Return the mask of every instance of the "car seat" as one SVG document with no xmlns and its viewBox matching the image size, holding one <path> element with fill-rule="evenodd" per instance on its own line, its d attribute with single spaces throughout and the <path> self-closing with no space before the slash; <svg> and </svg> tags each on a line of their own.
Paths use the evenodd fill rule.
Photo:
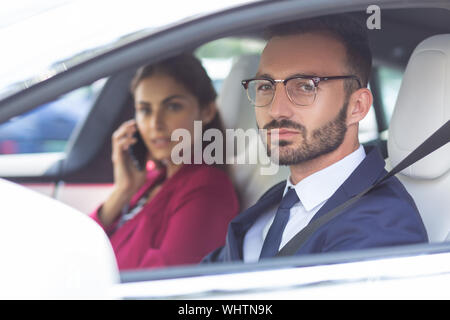
<svg viewBox="0 0 450 320">
<path fill-rule="evenodd" d="M 232 178 L 239 196 L 241 205 L 241 210 L 244 210 L 255 203 L 264 192 L 268 190 L 271 186 L 287 178 L 289 171 L 287 167 L 280 167 L 276 174 L 262 174 L 262 168 L 268 169 L 268 158 L 264 157 L 265 152 L 262 153 L 263 146 L 259 137 L 249 135 L 248 143 L 245 150 L 240 153 L 236 149 L 228 160 L 232 163 L 231 168 Z M 224 80 L 221 87 L 218 98 L 218 106 L 226 129 L 257 129 L 254 107 L 251 105 L 241 84 L 241 80 L 254 77 L 257 71 L 259 62 L 259 55 L 255 54 L 251 54 L 241 56 L 235 61 L 228 75 Z M 255 164 L 239 164 L 245 152 L 247 156 L 258 154 L 261 161 Z"/>
<path fill-rule="evenodd" d="M 419 44 L 413 52 L 406 68 L 389 128 L 388 147 L 389 157 L 387 162 L 388 168 L 396 165 L 450 118 L 450 34 L 443 34 L 430 37 Z M 428 233 L 430 242 L 438 242 L 446 240 L 449 236 L 450 226 L 450 143 L 446 145 L 414 164 L 397 175 L 414 199 L 421 215 Z"/>
</svg>

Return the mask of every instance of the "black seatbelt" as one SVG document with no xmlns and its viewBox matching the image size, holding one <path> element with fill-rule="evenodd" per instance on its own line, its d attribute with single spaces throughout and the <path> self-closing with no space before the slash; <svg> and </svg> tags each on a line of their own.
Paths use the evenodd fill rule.
<svg viewBox="0 0 450 320">
<path fill-rule="evenodd" d="M 450 142 L 450 120 L 449 120 L 412 152 L 381 179 L 376 182 L 371 186 L 325 214 L 319 218 L 312 221 L 303 229 L 298 233 L 278 252 L 276 256 L 285 256 L 294 255 L 312 234 L 320 227 L 343 212 L 348 207 L 354 203 L 371 190 L 383 182 L 439 148 Z"/>
</svg>

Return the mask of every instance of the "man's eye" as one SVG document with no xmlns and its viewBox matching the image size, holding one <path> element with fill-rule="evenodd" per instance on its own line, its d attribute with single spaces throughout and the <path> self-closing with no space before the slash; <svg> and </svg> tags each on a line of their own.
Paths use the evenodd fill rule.
<svg viewBox="0 0 450 320">
<path fill-rule="evenodd" d="M 295 87 L 295 91 L 296 91 L 299 93 L 310 93 L 314 92 L 315 88 L 315 86 L 309 83 L 301 82 L 297 83 L 296 82 L 294 89 Z"/>
<path fill-rule="evenodd" d="M 265 83 L 266 84 L 259 84 L 257 87 L 257 91 L 271 91 L 273 87 L 271 86 L 273 85 L 269 84 Z"/>
<path fill-rule="evenodd" d="M 303 92 L 309 92 L 307 93 L 314 91 L 314 86 L 310 84 L 305 84 L 301 86 L 301 90 L 305 91 Z"/>
</svg>

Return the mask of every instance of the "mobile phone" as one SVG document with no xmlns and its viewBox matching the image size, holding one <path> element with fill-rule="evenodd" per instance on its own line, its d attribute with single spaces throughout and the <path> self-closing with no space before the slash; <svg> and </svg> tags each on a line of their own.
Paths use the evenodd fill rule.
<svg viewBox="0 0 450 320">
<path fill-rule="evenodd" d="M 138 141 L 134 144 L 130 146 L 128 150 L 131 158 L 134 164 L 139 171 L 143 171 L 146 167 L 147 158 L 147 154 L 148 152 L 143 140 L 138 130 L 137 129 L 133 136 Z"/>
</svg>

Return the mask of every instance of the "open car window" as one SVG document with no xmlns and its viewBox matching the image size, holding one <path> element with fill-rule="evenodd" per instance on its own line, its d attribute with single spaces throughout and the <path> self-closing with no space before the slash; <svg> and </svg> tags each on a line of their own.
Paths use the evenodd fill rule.
<svg viewBox="0 0 450 320">
<path fill-rule="evenodd" d="M 254 114 L 240 82 L 248 76 L 252 76 L 265 43 L 260 31 L 266 26 L 292 19 L 334 13 L 342 9 L 335 3 L 322 7 L 313 1 L 261 1 L 202 17 L 173 22 L 171 26 L 159 26 L 120 40 L 100 51 L 91 48 L 93 55 L 71 56 L 77 63 L 53 74 L 45 74 L 27 89 L 25 76 L 0 93 L 4 94 L 0 104 L 0 175 L 27 186 L 41 188 L 47 195 L 89 214 L 105 200 L 113 184 L 113 170 L 111 162 L 111 135 L 120 124 L 134 116 L 133 101 L 129 91 L 129 83 L 138 67 L 184 51 L 193 52 L 201 61 L 219 94 L 218 103 L 228 129 L 255 128 Z M 432 240 L 439 243 L 362 250 L 358 251 L 308 255 L 259 263 L 241 263 L 175 266 L 160 269 L 128 270 L 121 273 L 121 282 L 112 286 L 113 297 L 129 299 L 254 298 L 328 297 L 339 298 L 338 292 L 343 288 L 344 296 L 358 298 L 357 294 L 378 285 L 394 294 L 408 294 L 413 297 L 424 297 L 424 292 L 408 291 L 411 285 L 424 285 L 428 288 L 442 281 L 448 283 L 450 271 L 446 266 L 450 249 L 445 241 L 450 228 L 439 215 L 447 209 L 437 208 L 425 221 L 426 227 L 436 235 Z M 448 5 L 435 3 L 424 12 L 416 6 L 427 6 L 427 1 L 417 1 L 410 5 L 401 1 L 383 10 L 381 30 L 371 30 L 375 58 L 374 75 L 368 83 L 376 98 L 370 112 L 361 124 L 359 137 L 362 144 L 379 146 L 384 158 L 391 161 L 387 145 L 388 131 L 408 60 L 415 47 L 423 40 L 437 34 L 450 33 Z M 262 176 L 254 173 L 257 167 L 245 163 L 234 167 L 235 176 L 233 182 L 240 197 L 242 210 L 251 206 L 273 185 L 289 176 L 288 168 L 284 167 L 274 175 Z M 410 187 L 419 203 L 429 204 L 427 191 L 438 195 L 446 186 L 439 177 L 438 183 L 427 189 L 428 180 L 418 187 Z M 365 1 L 357 1 L 349 10 L 367 18 Z M 244 65 L 249 66 L 247 75 L 233 73 Z M 403 177 L 407 183 L 415 180 L 410 177 Z M 419 211 L 431 208 L 419 205 Z M 36 154 L 47 158 L 38 160 Z"/>
<path fill-rule="evenodd" d="M 398 68 L 394 68 L 387 66 L 380 66 L 377 71 L 381 87 L 380 88 L 380 93 L 382 100 L 382 104 L 385 115 L 387 120 L 390 120 L 392 116 L 400 87 L 403 74 L 403 70 Z"/>
<path fill-rule="evenodd" d="M 83 121 L 89 112 L 102 88 L 106 80 L 102 79 L 90 85 L 80 88 L 65 95 L 54 101 L 45 104 L 36 108 L 29 112 L 11 119 L 7 122 L 0 125 L 0 155 L 5 155 L 31 153 L 40 153 L 63 152 L 73 132 Z"/>
</svg>

